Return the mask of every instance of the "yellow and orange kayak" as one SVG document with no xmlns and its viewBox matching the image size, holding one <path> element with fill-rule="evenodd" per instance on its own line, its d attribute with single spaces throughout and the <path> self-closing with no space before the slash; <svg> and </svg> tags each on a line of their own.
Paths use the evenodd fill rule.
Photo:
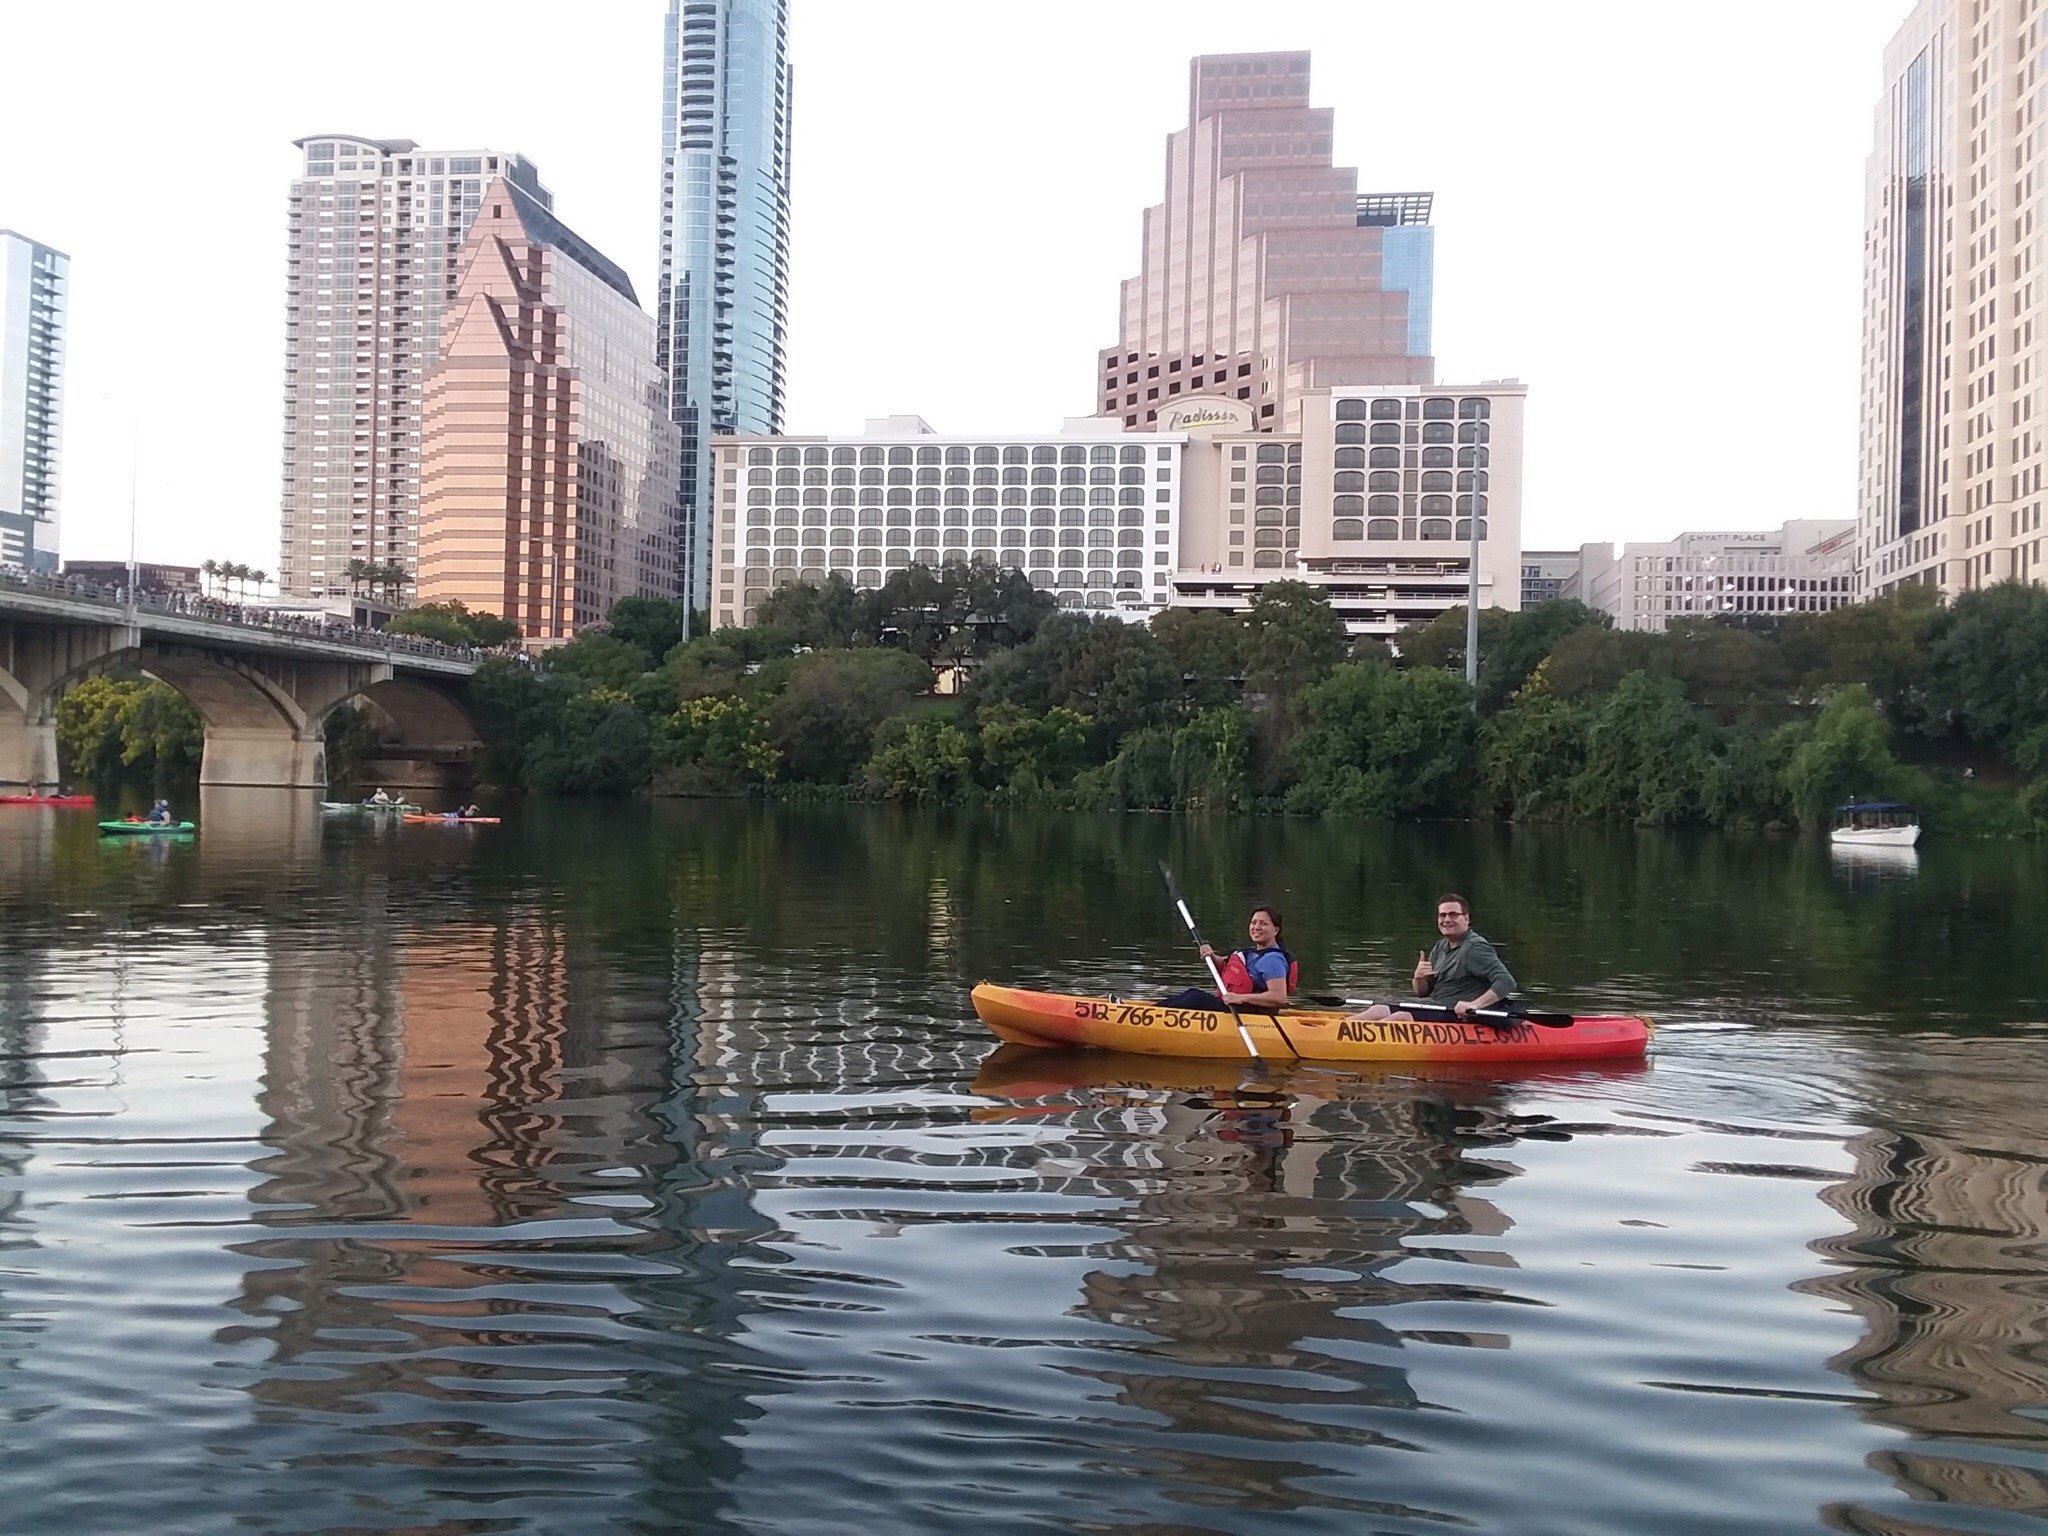
<svg viewBox="0 0 2048 1536">
<path fill-rule="evenodd" d="M 1579 1017 L 1564 1027 L 1425 1021 L 1365 1021 L 1341 1011 L 1301 1010 L 1268 1015 L 1247 1011 L 1241 1015 L 1261 1058 L 1487 1064 L 1634 1059 L 1644 1056 L 1653 1026 L 1640 1017 Z M 983 982 L 971 992 L 976 1014 L 1003 1042 L 1040 1047 L 1086 1047 L 1140 1054 L 1244 1059 L 1248 1052 L 1230 1014 L 1176 1009 L 1146 1002 L 1030 991 Z"/>
</svg>

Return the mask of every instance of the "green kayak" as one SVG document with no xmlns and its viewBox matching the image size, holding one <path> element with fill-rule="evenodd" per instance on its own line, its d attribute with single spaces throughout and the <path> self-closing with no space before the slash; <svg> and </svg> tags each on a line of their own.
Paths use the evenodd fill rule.
<svg viewBox="0 0 2048 1536">
<path fill-rule="evenodd" d="M 102 821 L 97 824 L 102 835 L 155 836 L 189 834 L 196 832 L 196 826 L 193 822 L 157 823 L 124 820 L 120 821 Z"/>
</svg>

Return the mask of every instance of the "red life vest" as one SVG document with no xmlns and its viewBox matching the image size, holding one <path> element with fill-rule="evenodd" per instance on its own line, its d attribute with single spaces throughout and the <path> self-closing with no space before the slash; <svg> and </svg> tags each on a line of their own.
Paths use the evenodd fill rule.
<svg viewBox="0 0 2048 1536">
<path fill-rule="evenodd" d="M 1236 994 L 1248 994 L 1260 989 L 1254 987 L 1247 957 L 1252 951 L 1234 951 L 1220 968 L 1223 990 Z M 1276 951 L 1287 960 L 1287 989 L 1290 996 L 1299 989 L 1299 964 L 1290 953 L 1276 947 Z"/>
</svg>

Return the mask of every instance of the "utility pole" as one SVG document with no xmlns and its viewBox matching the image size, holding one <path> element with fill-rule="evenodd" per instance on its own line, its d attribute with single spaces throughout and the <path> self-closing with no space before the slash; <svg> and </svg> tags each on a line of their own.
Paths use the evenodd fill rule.
<svg viewBox="0 0 2048 1536">
<path fill-rule="evenodd" d="M 1478 706 L 1476 687 L 1478 676 L 1478 610 L 1480 589 L 1481 503 L 1480 486 L 1482 482 L 1481 462 L 1488 456 L 1483 448 L 1474 443 L 1469 508 L 1469 559 L 1465 670 L 1468 687 L 1472 689 L 1471 706 L 1476 713 Z"/>
</svg>

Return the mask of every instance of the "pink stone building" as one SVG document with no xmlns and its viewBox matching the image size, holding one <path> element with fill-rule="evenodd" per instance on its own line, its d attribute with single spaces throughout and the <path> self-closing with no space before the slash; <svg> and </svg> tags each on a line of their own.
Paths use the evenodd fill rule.
<svg viewBox="0 0 2048 1536">
<path fill-rule="evenodd" d="M 665 385 L 655 358 L 654 323 L 640 308 L 625 273 L 565 227 L 546 206 L 502 178 L 489 184 L 461 252 L 459 281 L 443 322 L 439 360 L 427 377 L 423 400 L 418 597 L 421 602 L 455 601 L 509 618 L 531 642 L 558 642 L 601 618 L 623 596 L 670 597 L 677 578 L 679 432 L 668 418 Z"/>
<path fill-rule="evenodd" d="M 1310 60 L 1306 52 L 1203 56 L 1192 62 L 1189 125 L 1169 135 L 1165 198 L 1145 213 L 1141 271 L 1122 285 L 1120 341 L 1099 355 L 1097 408 L 1132 429 L 1152 428 L 1162 407 L 1184 393 L 1224 393 L 1251 404 L 1258 430 L 1273 431 L 1287 420 L 1289 399 L 1307 390 L 1343 384 L 1430 384 L 1435 364 L 1428 352 L 1429 251 L 1413 234 L 1427 229 L 1428 195 L 1360 197 L 1355 169 L 1332 165 L 1332 112 L 1309 105 Z"/>
</svg>

